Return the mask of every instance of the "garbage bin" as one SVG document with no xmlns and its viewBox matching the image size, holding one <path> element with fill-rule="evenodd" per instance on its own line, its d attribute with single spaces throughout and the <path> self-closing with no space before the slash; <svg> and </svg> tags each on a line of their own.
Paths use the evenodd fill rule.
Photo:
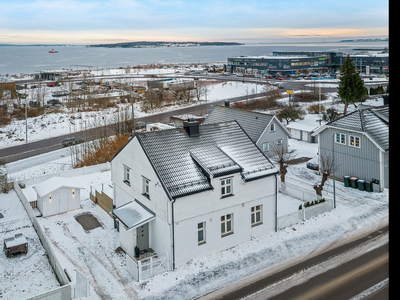
<svg viewBox="0 0 400 300">
<path fill-rule="evenodd" d="M 344 182 L 344 186 L 346 187 L 350 187 L 350 176 L 344 176 L 343 178 Z"/>
<path fill-rule="evenodd" d="M 373 192 L 372 183 L 371 181 L 365 181 L 365 190 L 369 192 Z"/>
<path fill-rule="evenodd" d="M 357 181 L 357 185 L 359 190 L 364 191 L 365 191 L 365 180 L 360 179 L 358 180 Z"/>
<path fill-rule="evenodd" d="M 357 188 L 357 182 L 358 178 L 354 177 L 351 177 L 349 178 L 350 182 L 350 186 L 354 188 Z"/>
</svg>

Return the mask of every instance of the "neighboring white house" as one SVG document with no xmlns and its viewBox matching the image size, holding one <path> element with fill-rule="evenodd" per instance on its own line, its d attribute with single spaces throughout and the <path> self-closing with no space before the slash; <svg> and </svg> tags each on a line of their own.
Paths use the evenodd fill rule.
<svg viewBox="0 0 400 300">
<path fill-rule="evenodd" d="M 229 102 L 227 101 L 224 106 L 216 106 L 209 115 L 203 122 L 204 125 L 208 124 L 217 123 L 236 120 L 253 142 L 260 148 L 262 152 L 270 158 L 276 154 L 273 150 L 273 146 L 280 145 L 284 147 L 288 147 L 288 139 L 292 135 L 279 120 L 276 116 L 263 113 L 243 110 L 229 107 Z"/>
<path fill-rule="evenodd" d="M 70 178 L 53 177 L 45 181 L 35 185 L 33 187 L 37 194 L 37 206 L 43 217 L 50 216 L 66 212 L 72 210 L 80 208 L 80 189 L 84 189 L 74 179 Z"/>
<path fill-rule="evenodd" d="M 194 258 L 218 252 L 267 233 L 276 231 L 277 209 L 277 177 L 278 171 L 268 158 L 251 140 L 236 121 L 199 126 L 198 122 L 185 122 L 184 127 L 150 132 L 136 133 L 111 161 L 111 174 L 114 185 L 114 218 L 119 221 L 119 239 L 121 248 L 133 259 L 135 246 L 156 252 L 159 257 L 166 255 L 172 269 L 188 262 Z"/>
<path fill-rule="evenodd" d="M 313 143 L 318 143 L 318 136 L 314 136 L 313 133 L 320 128 L 319 119 L 321 117 L 316 114 L 307 114 L 303 120 L 297 120 L 289 123 L 286 127 L 290 132 L 292 136 L 291 137 L 298 140 Z M 321 121 L 322 125 L 326 123 L 325 121 Z"/>
</svg>

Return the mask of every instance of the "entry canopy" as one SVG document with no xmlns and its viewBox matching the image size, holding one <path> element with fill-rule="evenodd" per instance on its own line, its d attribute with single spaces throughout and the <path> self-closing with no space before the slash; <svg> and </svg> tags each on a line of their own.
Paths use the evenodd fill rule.
<svg viewBox="0 0 400 300">
<path fill-rule="evenodd" d="M 155 213 L 148 208 L 137 200 L 136 199 L 133 201 L 131 201 L 109 212 L 122 223 L 128 231 L 129 230 L 134 229 L 151 221 L 155 219 L 156 216 Z"/>
</svg>

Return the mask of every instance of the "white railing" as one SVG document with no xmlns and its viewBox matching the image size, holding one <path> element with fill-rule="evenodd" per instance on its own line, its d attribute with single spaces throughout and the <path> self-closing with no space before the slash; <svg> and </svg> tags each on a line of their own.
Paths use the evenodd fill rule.
<svg viewBox="0 0 400 300">
<path fill-rule="evenodd" d="M 136 281 L 142 281 L 169 270 L 168 257 L 168 252 L 166 256 L 160 257 L 151 257 L 144 259 L 136 261 L 131 258 L 126 254 L 126 260 L 128 271 Z"/>
<path fill-rule="evenodd" d="M 289 214 L 282 216 L 277 218 L 277 230 L 283 229 L 283 228 L 291 226 L 303 221 L 303 214 L 302 210 L 299 210 L 299 211 Z"/>
<path fill-rule="evenodd" d="M 86 297 L 90 296 L 90 286 L 89 279 L 77 270 L 75 268 L 76 277 L 75 284 L 72 289 L 72 294 L 73 298 L 79 298 Z"/>
<path fill-rule="evenodd" d="M 277 218 L 277 230 L 283 229 L 283 228 L 294 225 L 303 221 L 305 221 L 319 215 L 332 210 L 333 208 L 333 200 L 329 199 L 323 202 L 306 207 L 303 204 L 301 209 L 296 212 L 282 216 Z"/>
</svg>

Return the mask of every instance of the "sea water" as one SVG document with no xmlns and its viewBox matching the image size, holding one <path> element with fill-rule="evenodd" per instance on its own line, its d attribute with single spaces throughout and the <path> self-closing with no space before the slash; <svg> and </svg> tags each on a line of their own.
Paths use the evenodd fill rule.
<svg viewBox="0 0 400 300">
<path fill-rule="evenodd" d="M 71 69 L 75 70 L 88 69 L 103 69 L 142 65 L 156 63 L 188 64 L 193 63 L 225 63 L 228 57 L 272 55 L 272 51 L 342 51 L 350 54 L 355 52 L 357 48 L 367 48 L 382 49 L 389 46 L 387 42 L 325 42 L 327 43 L 255 44 L 249 44 L 232 46 L 167 47 L 145 48 L 112 48 L 77 46 L 0 46 L 0 75 L 27 74 L 37 73 L 41 70 L 50 70 Z M 48 53 L 53 48 L 59 53 Z"/>
</svg>

